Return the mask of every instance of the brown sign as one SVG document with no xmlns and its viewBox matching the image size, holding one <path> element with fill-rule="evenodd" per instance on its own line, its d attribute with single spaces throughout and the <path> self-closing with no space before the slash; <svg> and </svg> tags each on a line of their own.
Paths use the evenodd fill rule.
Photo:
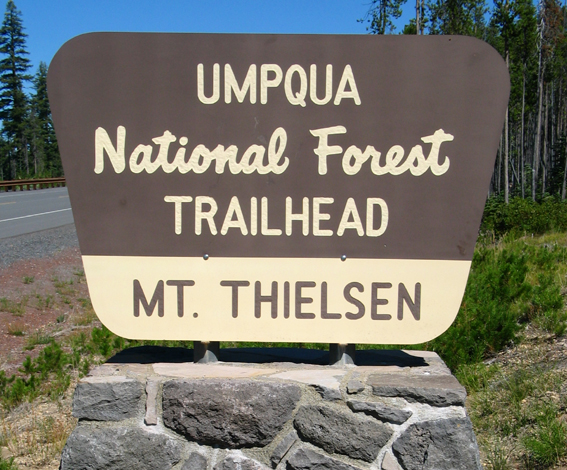
<svg viewBox="0 0 567 470">
<path fill-rule="evenodd" d="M 120 335 L 133 338 L 166 339 L 402 343 L 424 342 L 442 333 L 454 320 L 464 291 L 507 105 L 509 82 L 506 66 L 496 51 L 481 41 L 465 37 L 252 35 L 97 33 L 77 37 L 63 46 L 52 61 L 48 77 L 49 95 L 93 306 L 104 324 Z"/>
</svg>

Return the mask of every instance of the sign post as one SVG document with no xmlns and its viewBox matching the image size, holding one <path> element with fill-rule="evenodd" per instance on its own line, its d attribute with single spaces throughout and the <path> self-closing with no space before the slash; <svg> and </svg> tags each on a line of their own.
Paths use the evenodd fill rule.
<svg viewBox="0 0 567 470">
<path fill-rule="evenodd" d="M 95 33 L 76 37 L 62 47 L 53 60 L 48 73 L 49 95 L 93 307 L 101 320 L 113 332 L 129 338 L 216 341 L 244 341 L 407 344 L 427 341 L 443 333 L 453 322 L 463 296 L 507 106 L 509 82 L 506 66 L 496 50 L 471 37 L 351 36 Z"/>
</svg>

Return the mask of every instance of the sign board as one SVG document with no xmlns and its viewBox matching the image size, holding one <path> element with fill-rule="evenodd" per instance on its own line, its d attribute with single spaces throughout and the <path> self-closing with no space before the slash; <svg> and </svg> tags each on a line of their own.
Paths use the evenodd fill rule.
<svg viewBox="0 0 567 470">
<path fill-rule="evenodd" d="M 48 76 L 49 96 L 92 302 L 101 321 L 116 334 L 132 338 L 159 339 L 375 343 L 417 343 L 432 339 L 447 329 L 457 314 L 465 287 L 507 106 L 509 80 L 506 66 L 497 52 L 483 42 L 465 37 L 267 35 L 95 33 L 76 37 L 63 46 L 52 61 Z"/>
</svg>

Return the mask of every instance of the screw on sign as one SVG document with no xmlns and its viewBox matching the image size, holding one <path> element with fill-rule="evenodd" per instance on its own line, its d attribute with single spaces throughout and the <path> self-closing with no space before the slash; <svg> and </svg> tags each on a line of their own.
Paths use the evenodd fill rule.
<svg viewBox="0 0 567 470">
<path fill-rule="evenodd" d="M 76 37 L 63 46 L 52 62 L 48 76 L 49 95 L 93 306 L 104 325 L 116 333 L 129 338 L 352 343 L 418 343 L 432 339 L 447 329 L 455 318 L 465 288 L 508 100 L 509 78 L 503 59 L 489 45 L 469 37 L 450 37 L 95 33 Z"/>
</svg>

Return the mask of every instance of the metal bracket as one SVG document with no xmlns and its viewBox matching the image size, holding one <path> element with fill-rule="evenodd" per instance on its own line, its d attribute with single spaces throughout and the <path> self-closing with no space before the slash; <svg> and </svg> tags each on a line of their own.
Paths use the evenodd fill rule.
<svg viewBox="0 0 567 470">
<path fill-rule="evenodd" d="M 194 358 L 194 363 L 209 363 L 218 362 L 218 360 L 220 349 L 220 342 L 216 341 L 207 342 L 201 341 L 193 341 L 194 346 L 193 350 Z"/>
<path fill-rule="evenodd" d="M 329 346 L 329 365 L 345 365 L 349 364 L 354 365 L 355 356 L 356 348 L 356 344 L 343 344 L 331 343 Z"/>
</svg>

